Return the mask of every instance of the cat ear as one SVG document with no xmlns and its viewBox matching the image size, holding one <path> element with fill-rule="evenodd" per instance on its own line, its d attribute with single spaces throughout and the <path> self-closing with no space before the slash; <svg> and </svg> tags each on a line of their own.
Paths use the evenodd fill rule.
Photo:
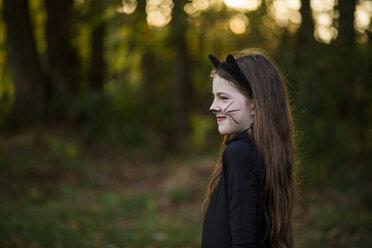
<svg viewBox="0 0 372 248">
<path fill-rule="evenodd" d="M 229 54 L 228 54 L 226 58 L 226 63 L 228 67 L 233 73 L 233 77 L 245 87 L 252 96 L 252 90 L 250 85 L 247 79 L 240 68 L 233 55 Z"/>
<path fill-rule="evenodd" d="M 226 62 L 229 66 L 234 71 L 237 73 L 241 73 L 240 67 L 238 65 L 234 57 L 232 56 L 234 55 L 228 54 L 226 58 Z"/>
<path fill-rule="evenodd" d="M 216 57 L 211 54 L 208 55 L 208 56 L 210 60 L 214 66 L 216 69 L 220 63 L 220 62 Z"/>
</svg>

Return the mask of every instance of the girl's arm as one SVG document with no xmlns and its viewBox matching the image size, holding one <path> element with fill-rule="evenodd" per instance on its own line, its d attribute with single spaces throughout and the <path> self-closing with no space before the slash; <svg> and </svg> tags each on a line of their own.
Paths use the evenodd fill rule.
<svg viewBox="0 0 372 248">
<path fill-rule="evenodd" d="M 224 154 L 224 162 L 226 170 L 226 174 L 229 209 L 230 228 L 232 240 L 231 241 L 232 248 L 243 247 L 256 247 L 258 242 L 257 237 L 257 231 L 258 227 L 257 222 L 258 218 L 259 194 L 259 180 L 255 172 L 256 154 L 253 148 L 245 143 L 241 142 L 234 142 L 227 147 Z"/>
</svg>

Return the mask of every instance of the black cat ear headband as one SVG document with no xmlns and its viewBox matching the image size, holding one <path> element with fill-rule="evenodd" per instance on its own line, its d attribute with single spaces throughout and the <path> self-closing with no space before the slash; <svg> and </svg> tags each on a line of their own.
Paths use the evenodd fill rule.
<svg viewBox="0 0 372 248">
<path fill-rule="evenodd" d="M 234 55 L 228 54 L 225 61 L 220 62 L 216 57 L 211 54 L 207 55 L 215 68 L 220 68 L 224 70 L 229 73 L 232 77 L 246 89 L 247 89 L 250 95 L 251 96 L 252 96 L 252 92 L 251 87 L 247 79 L 241 70 L 233 56 Z"/>
</svg>

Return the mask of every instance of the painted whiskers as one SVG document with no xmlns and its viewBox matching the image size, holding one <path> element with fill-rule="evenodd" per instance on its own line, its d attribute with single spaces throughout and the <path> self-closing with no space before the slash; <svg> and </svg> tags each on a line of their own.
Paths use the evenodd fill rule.
<svg viewBox="0 0 372 248">
<path fill-rule="evenodd" d="M 239 109 L 227 110 L 234 102 L 234 101 L 230 103 L 221 113 L 228 116 L 237 124 L 238 124 L 240 123 L 236 121 L 234 117 L 229 113 L 231 113 L 236 112 L 241 110 Z M 213 113 L 217 112 L 216 110 L 212 109 L 211 112 Z"/>
<path fill-rule="evenodd" d="M 232 115 L 228 113 L 230 113 L 238 111 L 240 111 L 240 109 L 235 109 L 227 111 L 226 111 L 234 102 L 234 101 L 232 102 L 224 109 L 222 113 L 228 116 L 237 124 L 238 124 L 240 123 L 236 121 L 233 116 L 230 116 Z"/>
</svg>

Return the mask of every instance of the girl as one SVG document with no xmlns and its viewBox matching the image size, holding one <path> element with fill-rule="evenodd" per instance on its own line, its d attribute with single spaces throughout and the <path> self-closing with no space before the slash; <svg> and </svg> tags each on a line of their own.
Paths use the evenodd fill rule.
<svg viewBox="0 0 372 248">
<path fill-rule="evenodd" d="M 293 127 L 286 89 L 281 75 L 269 58 L 259 52 L 253 51 L 242 51 L 235 59 L 230 53 L 222 63 L 212 55 L 208 55 L 216 70 L 212 72 L 214 100 L 209 110 L 216 116 L 219 132 L 225 137 L 218 161 L 211 176 L 203 208 L 208 205 L 204 219 L 202 241 L 202 248 L 270 247 L 275 248 L 294 248 L 294 241 L 291 221 L 293 209 L 296 201 L 297 186 L 293 170 L 294 159 L 293 138 Z"/>
</svg>

